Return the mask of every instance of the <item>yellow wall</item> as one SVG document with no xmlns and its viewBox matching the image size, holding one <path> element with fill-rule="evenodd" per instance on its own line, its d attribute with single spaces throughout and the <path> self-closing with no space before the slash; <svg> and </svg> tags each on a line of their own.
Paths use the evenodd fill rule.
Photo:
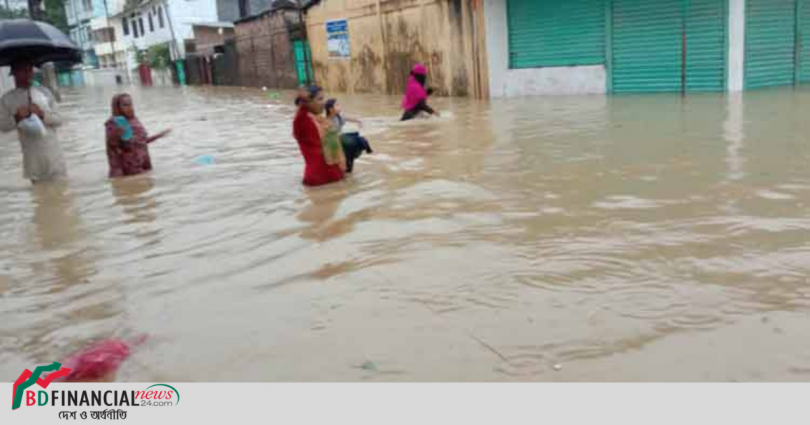
<svg viewBox="0 0 810 425">
<path fill-rule="evenodd" d="M 489 90 L 481 85 L 487 80 L 480 70 L 486 69 L 486 58 L 483 50 L 482 5 L 480 0 L 324 0 L 308 11 L 306 21 L 316 82 L 331 92 L 399 94 L 403 92 L 410 71 L 415 63 L 424 63 L 429 68 L 429 86 L 434 87 L 438 95 L 485 97 Z M 325 23 L 333 19 L 347 19 L 351 54 L 351 59 L 329 59 Z"/>
</svg>

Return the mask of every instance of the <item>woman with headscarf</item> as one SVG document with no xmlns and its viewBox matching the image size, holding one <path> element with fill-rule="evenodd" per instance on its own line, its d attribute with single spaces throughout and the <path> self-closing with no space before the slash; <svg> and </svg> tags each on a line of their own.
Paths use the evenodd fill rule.
<svg viewBox="0 0 810 425">
<path fill-rule="evenodd" d="M 416 64 L 413 69 L 407 83 L 406 91 L 402 103 L 402 107 L 404 111 L 401 121 L 406 121 L 415 118 L 422 112 L 432 115 L 439 116 L 439 113 L 432 108 L 427 104 L 427 100 L 432 91 L 426 88 L 427 76 L 427 68 L 421 64 Z"/>
<path fill-rule="evenodd" d="M 150 137 L 144 127 L 136 116 L 131 96 L 127 94 L 119 94 L 113 97 L 111 108 L 113 116 L 105 123 L 106 133 L 106 148 L 109 166 L 109 177 L 117 177 L 135 175 L 150 171 L 152 167 L 151 160 L 148 149 L 148 144 L 164 137 L 169 134 L 171 130 L 167 130 Z"/>
<path fill-rule="evenodd" d="M 325 154 L 323 144 L 330 129 L 330 122 L 323 116 L 324 108 L 324 96 L 322 88 L 315 86 L 300 89 L 296 101 L 298 108 L 293 124 L 293 133 L 305 162 L 303 184 L 310 186 L 318 186 L 342 180 L 344 176 L 345 162 L 342 166 L 340 163 L 328 164 Z"/>
</svg>

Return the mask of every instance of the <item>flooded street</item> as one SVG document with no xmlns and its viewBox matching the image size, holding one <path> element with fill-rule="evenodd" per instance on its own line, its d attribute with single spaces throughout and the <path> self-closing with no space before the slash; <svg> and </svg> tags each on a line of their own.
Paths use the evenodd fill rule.
<svg viewBox="0 0 810 425">
<path fill-rule="evenodd" d="M 551 97 L 483 102 L 464 99 L 437 99 L 443 119 L 397 124 L 399 97 L 340 96 L 346 115 L 362 117 L 375 154 L 361 157 L 351 178 L 326 188 L 306 189 L 301 184 L 303 162 L 291 132 L 291 94 L 276 98 L 256 90 L 202 88 L 133 90 L 137 114 L 150 132 L 173 126 L 174 134 L 150 147 L 155 171 L 144 177 L 108 181 L 103 130 L 113 92 L 89 88 L 65 93 L 60 107 L 68 123 L 60 132 L 70 172 L 69 182 L 33 187 L 21 177 L 21 153 L 15 134 L 0 136 L 0 381 L 13 381 L 24 368 L 57 361 L 94 339 L 145 333 L 151 337 L 120 370 L 121 382 L 247 381 L 810 381 L 810 94 L 807 89 L 749 92 L 742 96 Z M 213 166 L 194 163 L 201 154 L 215 157 Z"/>
</svg>

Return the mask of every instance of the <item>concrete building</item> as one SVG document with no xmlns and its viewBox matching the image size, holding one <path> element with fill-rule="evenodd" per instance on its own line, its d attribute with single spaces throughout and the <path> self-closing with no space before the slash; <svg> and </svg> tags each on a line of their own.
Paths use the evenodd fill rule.
<svg viewBox="0 0 810 425">
<path fill-rule="evenodd" d="M 212 56 L 217 53 L 217 49 L 235 38 L 234 24 L 227 22 L 218 22 L 214 23 L 202 23 L 193 25 L 194 50 L 197 55 L 204 56 Z"/>
<path fill-rule="evenodd" d="M 270 9 L 275 1 L 271 0 L 217 0 L 217 5 L 219 20 L 223 22 L 233 22 L 243 18 L 260 14 Z"/>
<path fill-rule="evenodd" d="M 762 87 L 794 85 L 810 81 L 810 2 L 806 0 L 484 0 L 484 9 L 490 94 L 495 97 L 520 95 L 673 92 L 684 93 L 738 91 Z"/>
<path fill-rule="evenodd" d="M 402 94 L 413 64 L 421 62 L 429 67 L 429 83 L 439 95 L 485 97 L 489 94 L 483 19 L 483 0 L 347 0 L 337 1 L 323 0 L 309 7 L 306 14 L 307 31 L 316 81 L 330 92 Z"/>
<path fill-rule="evenodd" d="M 179 59 L 185 57 L 186 51 L 186 41 L 193 43 L 193 25 L 199 23 L 218 22 L 216 0 L 144 0 L 134 7 L 114 15 L 113 23 L 117 37 L 127 49 L 128 62 L 131 66 L 135 66 L 135 52 L 146 50 L 153 46 L 160 45 L 166 45 L 170 50 L 172 59 Z"/>
<path fill-rule="evenodd" d="M 103 16 L 94 18 L 90 22 L 91 38 L 96 55 L 98 59 L 99 68 L 118 68 L 125 69 L 127 61 L 126 53 L 127 47 L 120 39 L 120 31 L 116 31 L 116 19 L 112 17 L 122 12 L 125 8 L 126 0 L 105 0 L 105 12 Z"/>
<path fill-rule="evenodd" d="M 86 67 L 97 68 L 99 65 L 98 59 L 93 44 L 91 21 L 96 18 L 101 18 L 105 16 L 105 5 L 104 0 L 65 0 L 65 9 L 67 21 L 70 28 L 68 36 L 83 50 L 83 62 Z"/>
</svg>

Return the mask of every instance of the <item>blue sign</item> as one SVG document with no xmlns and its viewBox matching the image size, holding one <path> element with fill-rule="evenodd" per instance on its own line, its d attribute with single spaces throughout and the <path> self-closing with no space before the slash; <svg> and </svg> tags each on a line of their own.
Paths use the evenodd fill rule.
<svg viewBox="0 0 810 425">
<path fill-rule="evenodd" d="M 350 47 L 348 29 L 348 23 L 346 19 L 326 21 L 326 28 L 328 47 L 329 59 L 346 59 L 350 58 Z"/>
</svg>

